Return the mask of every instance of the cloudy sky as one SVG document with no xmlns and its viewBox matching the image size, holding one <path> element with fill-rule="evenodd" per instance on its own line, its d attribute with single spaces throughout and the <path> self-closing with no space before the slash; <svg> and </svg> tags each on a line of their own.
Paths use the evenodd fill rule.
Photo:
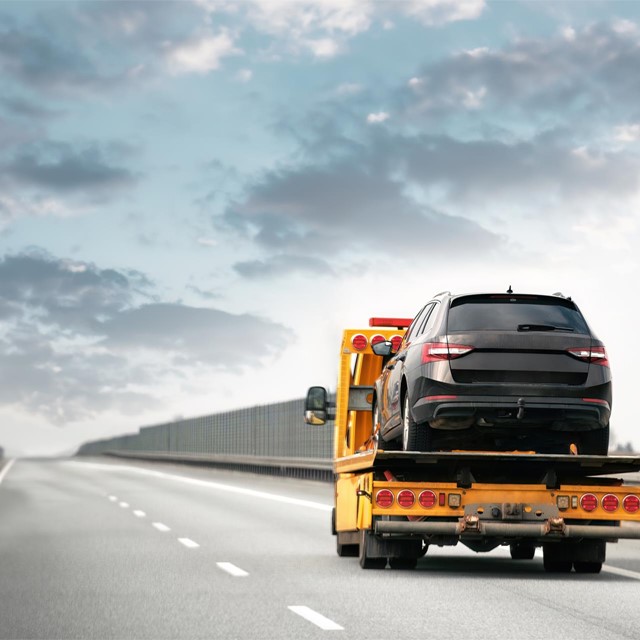
<svg viewBox="0 0 640 640">
<path fill-rule="evenodd" d="M 434 0 L 230 0 L 29 2 L 0 2 L 0 442 L 11 454 L 63 451 L 81 442 L 172 419 L 302 396 L 310 383 L 334 385 L 341 328 L 366 324 L 370 315 L 412 315 L 437 291 L 516 291 L 572 294 L 610 353 L 614 378 L 613 432 L 618 441 L 640 443 L 637 427 L 635 327 L 640 309 L 640 5 L 633 2 Z"/>
</svg>

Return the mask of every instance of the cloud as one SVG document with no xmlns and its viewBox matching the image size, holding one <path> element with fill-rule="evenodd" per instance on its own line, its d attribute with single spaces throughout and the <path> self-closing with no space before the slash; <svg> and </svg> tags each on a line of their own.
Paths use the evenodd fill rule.
<svg viewBox="0 0 640 640">
<path fill-rule="evenodd" d="M 453 243 L 461 251 L 473 248 L 490 252 L 499 238 L 467 218 L 447 215 L 417 200 L 405 192 L 404 184 L 392 178 L 390 169 L 378 162 L 376 154 L 334 161 L 322 166 L 303 166 L 270 173 L 250 188 L 245 198 L 229 206 L 222 218 L 227 227 L 252 238 L 257 245 L 272 252 L 296 255 L 304 246 L 306 254 L 326 260 L 334 256 L 349 257 L 351 253 L 376 251 L 396 257 L 398 253 L 394 238 L 403 233 L 404 258 L 412 251 L 422 251 L 428 242 L 430 256 L 443 255 Z M 239 267 L 246 275 L 255 276 L 259 265 L 251 264 Z M 427 238 L 437 238 L 438 242 L 429 242 Z"/>
<path fill-rule="evenodd" d="M 389 113 L 380 111 L 382 112 L 369 113 L 366 119 L 369 124 L 376 124 L 384 122 L 389 119 L 390 116 Z"/>
<path fill-rule="evenodd" d="M 94 417 L 107 409 L 134 414 L 161 404 L 154 390 L 164 382 L 187 383 L 194 370 L 240 372 L 245 366 L 259 367 L 286 345 L 291 333 L 281 325 L 251 314 L 234 314 L 218 309 L 192 306 L 160 300 L 152 284 L 144 274 L 126 269 L 101 269 L 90 263 L 58 258 L 36 250 L 27 253 L 5 256 L 0 262 L 0 315 L 3 321 L 0 333 L 0 402 L 38 414 L 57 424 Z"/>
<path fill-rule="evenodd" d="M 133 185 L 139 178 L 130 170 L 115 164 L 112 158 L 123 154 L 122 144 L 102 145 L 95 143 L 73 146 L 68 143 L 45 141 L 27 146 L 3 166 L 5 173 L 20 183 L 61 193 L 80 192 L 88 193 L 97 192 L 105 195 L 112 190 Z"/>
<path fill-rule="evenodd" d="M 167 64 L 171 74 L 177 75 L 189 73 L 205 74 L 219 68 L 222 58 L 241 53 L 241 50 L 234 46 L 234 41 L 228 31 L 222 30 L 217 34 L 207 33 L 178 44 L 167 44 Z"/>
<path fill-rule="evenodd" d="M 551 123 L 564 122 L 575 126 L 580 115 L 586 124 L 592 126 L 594 116 L 608 117 L 612 113 L 634 110 L 640 93 L 640 84 L 634 71 L 640 66 L 640 33 L 635 30 L 619 30 L 614 25 L 601 23 L 589 26 L 568 38 L 566 34 L 547 39 L 520 39 L 500 49 L 480 49 L 465 51 L 424 67 L 401 93 L 401 101 L 408 117 L 451 117 L 469 107 L 469 96 L 476 96 L 482 100 L 472 99 L 474 108 L 484 108 L 485 118 L 492 118 L 504 126 L 505 113 L 514 113 L 519 119 L 524 112 L 530 121 L 545 121 L 547 128 Z"/>
<path fill-rule="evenodd" d="M 239 262 L 233 265 L 234 270 L 243 277 L 256 280 L 282 276 L 289 276 L 296 273 L 319 276 L 336 274 L 327 261 L 317 257 L 281 254 L 262 260 L 254 260 Z"/>
<path fill-rule="evenodd" d="M 486 6 L 485 0 L 405 0 L 403 10 L 412 16 L 414 16 L 427 25 L 441 25 L 452 22 L 477 19 L 482 13 Z"/>
</svg>

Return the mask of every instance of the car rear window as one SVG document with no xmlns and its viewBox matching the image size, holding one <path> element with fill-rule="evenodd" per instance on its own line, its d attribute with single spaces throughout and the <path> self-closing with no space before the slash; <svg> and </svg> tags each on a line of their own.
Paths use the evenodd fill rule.
<svg viewBox="0 0 640 640">
<path fill-rule="evenodd" d="M 570 301 L 529 297 L 499 297 L 464 297 L 453 300 L 448 317 L 448 332 L 484 331 L 517 331 L 519 327 L 534 325 L 552 327 L 577 333 L 589 335 L 589 330 L 583 317 L 576 307 Z"/>
</svg>

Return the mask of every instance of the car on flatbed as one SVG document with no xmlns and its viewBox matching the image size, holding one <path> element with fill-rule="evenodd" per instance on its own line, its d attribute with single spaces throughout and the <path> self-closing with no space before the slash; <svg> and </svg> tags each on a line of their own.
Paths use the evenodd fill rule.
<svg viewBox="0 0 640 640">
<path fill-rule="evenodd" d="M 374 430 L 389 449 L 396 444 L 406 451 L 457 450 L 531 450 L 543 453 L 558 453 L 607 454 L 612 396 L 610 369 L 605 347 L 590 328 L 575 302 L 560 295 L 540 295 L 513 293 L 502 293 L 454 295 L 448 292 L 438 294 L 421 309 L 407 330 L 396 352 L 390 340 L 373 344 L 373 351 L 384 358 L 382 373 L 375 382 L 372 414 Z"/>
</svg>

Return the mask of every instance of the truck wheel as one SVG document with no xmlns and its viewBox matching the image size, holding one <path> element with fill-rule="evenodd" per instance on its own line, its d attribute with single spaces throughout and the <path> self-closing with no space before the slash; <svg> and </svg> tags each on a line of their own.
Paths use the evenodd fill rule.
<svg viewBox="0 0 640 640">
<path fill-rule="evenodd" d="M 362 569 L 385 569 L 387 562 L 387 558 L 374 558 L 369 555 L 370 551 L 372 534 L 367 530 L 361 530 L 360 534 L 359 557 L 359 563 Z"/>
<path fill-rule="evenodd" d="M 575 561 L 573 564 L 574 568 L 577 573 L 594 574 L 600 573 L 603 563 L 599 562 Z"/>
<path fill-rule="evenodd" d="M 571 572 L 572 566 L 572 562 L 565 560 L 551 560 L 543 557 L 543 565 L 546 572 L 553 573 L 567 573 Z"/>
<path fill-rule="evenodd" d="M 359 545 L 355 544 L 342 544 L 339 542 L 340 538 L 339 533 L 338 535 L 336 548 L 338 557 L 358 557 L 359 553 Z"/>
<path fill-rule="evenodd" d="M 604 428 L 585 432 L 581 436 L 580 441 L 579 454 L 590 455 L 608 455 L 610 432 L 610 427 L 608 423 Z"/>
<path fill-rule="evenodd" d="M 429 451 L 431 448 L 431 435 L 429 424 L 418 425 L 414 420 L 411 414 L 409 397 L 407 392 L 404 399 L 403 414 L 403 424 L 402 447 L 403 451 Z"/>
<path fill-rule="evenodd" d="M 523 543 L 512 543 L 510 546 L 510 554 L 512 559 L 517 560 L 530 560 L 534 558 L 535 554 L 535 545 L 531 544 Z"/>
<path fill-rule="evenodd" d="M 400 558 L 389 558 L 389 565 L 391 569 L 398 570 L 411 570 L 416 568 L 418 558 L 406 558 L 402 557 Z"/>
</svg>

